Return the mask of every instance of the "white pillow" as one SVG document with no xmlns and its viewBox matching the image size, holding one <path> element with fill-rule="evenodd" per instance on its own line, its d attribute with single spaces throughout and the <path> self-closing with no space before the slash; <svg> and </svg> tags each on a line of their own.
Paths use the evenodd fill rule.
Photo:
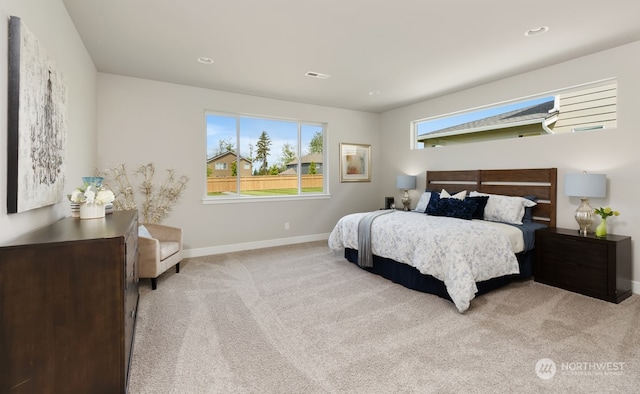
<svg viewBox="0 0 640 394">
<path fill-rule="evenodd" d="M 153 238 L 153 237 L 149 231 L 144 225 L 140 225 L 138 231 L 138 235 L 141 237 L 149 238 Z"/>
<path fill-rule="evenodd" d="M 491 194 L 481 193 L 472 190 L 469 197 L 480 196 L 489 196 L 484 212 L 484 220 L 508 223 L 513 224 L 523 224 L 522 221 L 525 211 L 525 207 L 532 207 L 538 204 L 537 203 L 526 198 Z"/>
<path fill-rule="evenodd" d="M 431 192 L 423 192 L 414 210 L 415 211 L 424 213 L 430 200 Z"/>
<path fill-rule="evenodd" d="M 452 198 L 461 200 L 465 200 L 464 199 L 466 195 L 466 190 L 464 190 L 453 195 L 451 195 L 444 189 L 441 190 L 440 197 L 441 199 Z"/>
</svg>

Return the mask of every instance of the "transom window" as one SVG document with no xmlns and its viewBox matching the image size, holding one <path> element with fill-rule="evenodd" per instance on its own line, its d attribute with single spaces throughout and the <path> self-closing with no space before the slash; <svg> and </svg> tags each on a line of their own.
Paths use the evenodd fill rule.
<svg viewBox="0 0 640 394">
<path fill-rule="evenodd" d="M 534 97 L 453 113 L 412 122 L 414 137 L 414 148 L 418 149 L 500 139 L 592 131 L 617 127 L 617 80 L 605 80 L 547 93 Z"/>
<path fill-rule="evenodd" d="M 206 192 L 207 198 L 212 200 L 302 196 L 326 195 L 326 178 L 323 167 L 326 162 L 324 145 L 326 124 L 241 115 L 207 112 L 206 117 L 207 143 L 207 156 L 206 167 L 207 171 Z"/>
</svg>

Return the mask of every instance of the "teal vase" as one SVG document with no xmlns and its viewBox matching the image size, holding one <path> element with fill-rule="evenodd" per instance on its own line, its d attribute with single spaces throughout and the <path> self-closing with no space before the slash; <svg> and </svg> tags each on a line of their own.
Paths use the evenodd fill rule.
<svg viewBox="0 0 640 394">
<path fill-rule="evenodd" d="M 600 223 L 599 224 L 596 228 L 595 233 L 596 237 L 601 238 L 606 238 L 607 235 L 606 218 L 602 218 Z"/>
</svg>

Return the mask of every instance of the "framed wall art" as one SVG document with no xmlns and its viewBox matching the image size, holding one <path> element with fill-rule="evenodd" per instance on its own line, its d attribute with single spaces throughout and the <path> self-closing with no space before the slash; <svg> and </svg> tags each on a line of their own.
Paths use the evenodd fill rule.
<svg viewBox="0 0 640 394">
<path fill-rule="evenodd" d="M 11 16 L 9 20 L 8 109 L 7 180 L 7 205 L 8 213 L 17 213 L 57 203 L 63 200 L 65 181 L 65 157 L 67 126 L 67 90 L 63 76 L 52 59 L 19 17 Z"/>
<path fill-rule="evenodd" d="M 371 145 L 362 144 L 340 143 L 340 182 L 371 182 Z"/>
</svg>

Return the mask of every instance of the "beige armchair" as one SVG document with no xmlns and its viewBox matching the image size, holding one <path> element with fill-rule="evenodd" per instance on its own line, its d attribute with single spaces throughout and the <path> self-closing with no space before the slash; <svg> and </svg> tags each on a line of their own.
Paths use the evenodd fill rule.
<svg viewBox="0 0 640 394">
<path fill-rule="evenodd" d="M 182 258 L 182 229 L 158 224 L 153 224 L 145 223 L 140 226 L 139 231 L 139 278 L 150 278 L 153 290 L 157 289 L 157 278 L 171 267 L 175 265 L 176 269 L 176 273 L 179 273 L 179 264 Z"/>
</svg>

